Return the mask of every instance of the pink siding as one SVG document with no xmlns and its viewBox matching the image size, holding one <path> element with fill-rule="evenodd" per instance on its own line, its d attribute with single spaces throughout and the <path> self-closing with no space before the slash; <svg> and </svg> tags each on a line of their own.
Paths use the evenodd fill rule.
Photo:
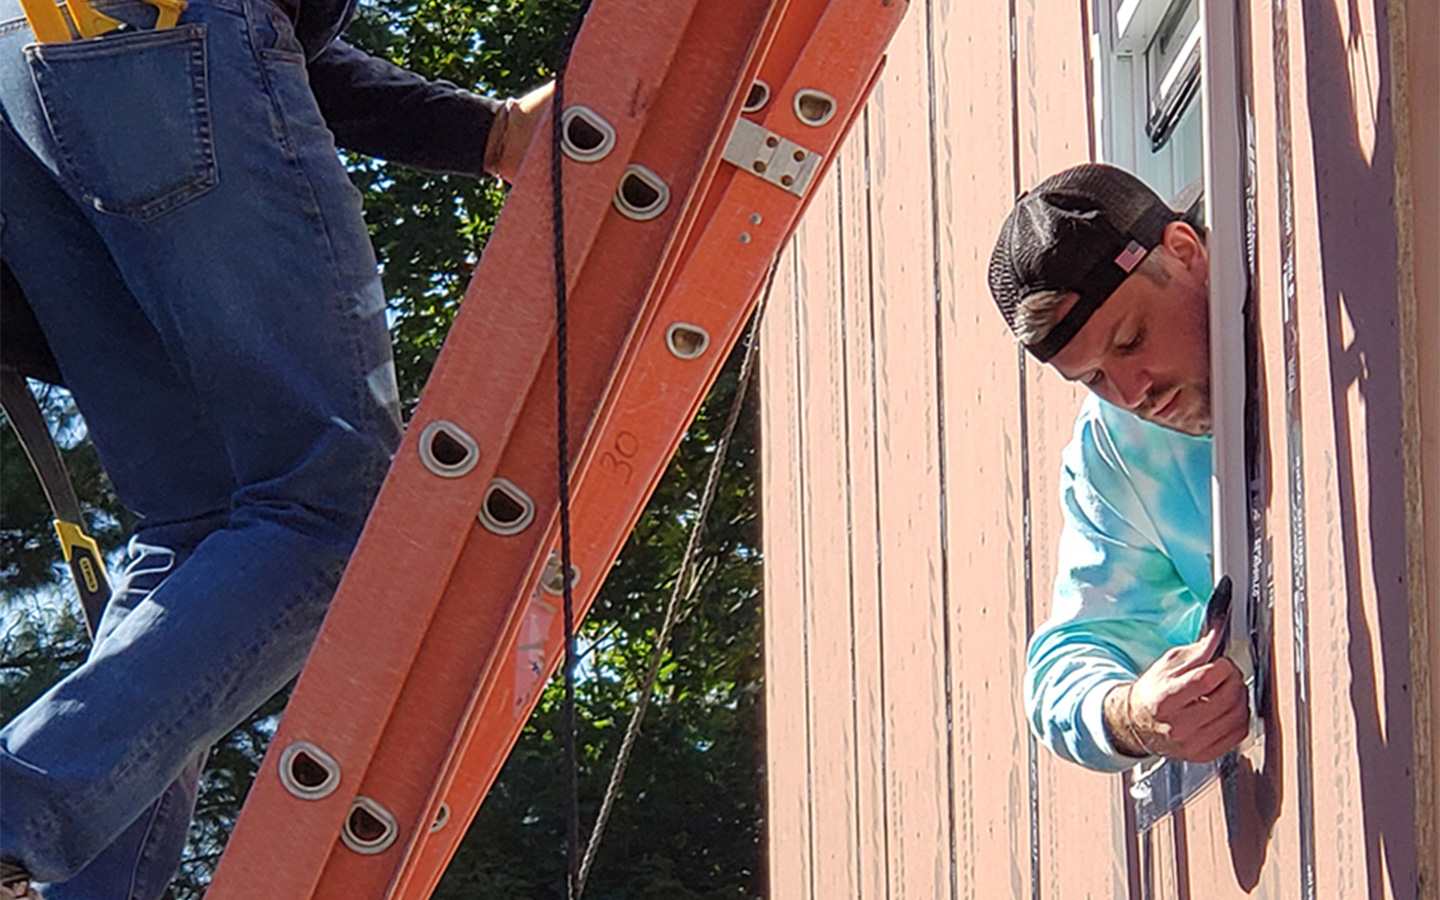
<svg viewBox="0 0 1440 900">
<path fill-rule="evenodd" d="M 851 618 L 849 614 L 849 559 L 844 493 L 827 486 L 845 484 L 844 383 L 840 361 L 844 343 L 838 316 L 823 298 L 839 296 L 842 276 L 836 192 L 827 189 L 816 201 L 795 239 L 796 257 L 819 262 L 796 272 L 797 346 L 805 348 L 798 361 L 801 394 L 807 407 L 801 428 L 801 463 L 805 471 L 803 504 L 809 513 L 802 534 L 805 560 L 806 629 L 805 661 L 809 678 L 817 684 L 849 685 L 851 677 Z M 811 771 L 813 783 L 835 786 L 833 790 L 814 792 L 810 813 L 815 843 L 814 888 L 818 896 L 854 896 L 858 893 L 857 776 L 852 694 L 850 690 L 810 692 Z"/>
<path fill-rule="evenodd" d="M 932 249 L 924 228 L 931 218 L 926 94 L 924 16 L 911 14 L 892 44 L 888 66 L 877 86 L 867 126 L 870 176 L 872 346 L 875 360 L 877 530 L 881 540 L 878 567 L 880 584 L 887 807 L 888 897 L 940 896 L 949 890 L 948 850 L 950 841 L 948 747 L 946 731 L 944 594 L 940 537 Z"/>
<path fill-rule="evenodd" d="M 1439 387 L 1440 253 L 1435 4 L 1426 0 L 1370 4 L 1241 2 L 1247 91 L 1254 120 L 1259 313 L 1269 480 L 1264 515 L 1274 608 L 1275 711 L 1266 739 L 1244 752 L 1230 810 L 1217 786 L 1140 838 L 1128 824 L 1120 779 L 1085 772 L 1032 750 L 1019 700 L 1027 627 L 1047 614 L 1060 523 L 1055 475 L 1081 394 L 1018 353 L 989 298 L 984 275 L 993 236 L 1017 190 L 1091 154 L 1085 0 L 1015 0 L 1013 24 L 1008 3 L 937 0 L 912 5 L 877 91 L 784 260 L 763 335 L 770 900 L 856 898 L 1174 898 L 1178 900 L 1303 899 L 1308 877 L 1319 899 L 1436 897 L 1435 742 L 1440 723 Z M 1408 92 L 1394 111 L 1390 10 L 1408 10 Z M 1293 264 L 1298 343 L 1286 358 L 1283 273 Z M 1298 373 L 1298 445 L 1292 448 L 1287 374 Z M 1303 492 L 1290 489 L 1291 449 L 1302 455 Z"/>
<path fill-rule="evenodd" d="M 1005 33 L 1007 10 L 1003 4 L 959 2 L 939 6 L 936 17 L 954 24 L 935 33 L 936 165 L 941 348 L 945 390 L 946 536 L 952 601 L 951 632 L 957 882 L 962 896 L 991 897 L 1030 896 L 1031 884 L 1028 731 L 1013 689 L 1023 671 L 1026 628 L 1020 417 L 1015 345 L 999 316 L 974 301 L 987 295 L 985 272 L 990 249 L 988 236 L 972 223 L 998 221 L 1008 210 L 1014 196 L 1008 46 L 993 36 Z"/>
<path fill-rule="evenodd" d="M 766 643 L 781 649 L 766 653 L 767 716 L 768 836 L 772 846 L 786 847 L 781 863 L 769 868 L 769 893 L 775 897 L 813 897 L 810 867 L 812 840 L 809 811 L 811 794 L 809 748 L 808 691 L 794 688 L 809 681 L 805 668 L 806 620 L 802 534 L 800 415 L 794 305 L 794 265 L 781 264 L 774 282 L 762 338 L 765 348 L 759 383 L 765 402 L 760 423 L 764 442 L 762 513 L 766 557 L 764 593 L 778 602 L 765 604 Z"/>
</svg>

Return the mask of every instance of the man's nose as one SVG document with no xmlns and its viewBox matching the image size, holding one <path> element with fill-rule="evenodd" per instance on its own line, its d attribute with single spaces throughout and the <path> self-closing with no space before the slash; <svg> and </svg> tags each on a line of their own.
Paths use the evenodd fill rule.
<svg viewBox="0 0 1440 900">
<path fill-rule="evenodd" d="M 1121 407 L 1133 411 L 1138 410 L 1149 398 L 1154 382 L 1145 368 L 1138 366 L 1123 366 L 1111 376 Z"/>
</svg>

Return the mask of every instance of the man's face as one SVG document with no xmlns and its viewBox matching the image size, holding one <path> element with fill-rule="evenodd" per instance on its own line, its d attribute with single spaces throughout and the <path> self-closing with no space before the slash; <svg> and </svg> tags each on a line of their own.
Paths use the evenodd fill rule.
<svg viewBox="0 0 1440 900">
<path fill-rule="evenodd" d="M 1051 364 L 1068 380 L 1082 383 L 1104 400 L 1159 425 L 1194 436 L 1211 433 L 1208 295 L 1208 263 L 1203 242 L 1187 223 L 1172 223 L 1152 255 L 1160 255 L 1167 277 L 1162 284 L 1140 272 L 1130 275 L 1105 301 L 1063 350 L 1052 357 Z M 1070 297 L 1057 311 L 1063 317 L 1075 300 Z"/>
</svg>

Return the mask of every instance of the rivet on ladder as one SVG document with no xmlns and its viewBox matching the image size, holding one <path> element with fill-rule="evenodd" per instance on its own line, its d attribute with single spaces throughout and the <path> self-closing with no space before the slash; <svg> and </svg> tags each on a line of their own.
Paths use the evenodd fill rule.
<svg viewBox="0 0 1440 900">
<path fill-rule="evenodd" d="M 398 833 L 398 826 L 392 814 L 380 804 L 368 797 L 358 796 L 354 802 L 342 828 L 341 837 L 344 844 L 356 853 L 371 855 L 381 853 L 393 843 Z"/>
<path fill-rule="evenodd" d="M 656 173 L 641 165 L 631 164 L 626 170 L 614 198 L 614 206 L 625 216 L 637 221 L 646 221 L 659 216 L 668 205 L 670 195 L 668 186 Z"/>
<path fill-rule="evenodd" d="M 441 830 L 448 824 L 451 816 L 451 812 L 448 803 L 442 803 L 437 812 L 435 820 L 432 824 L 430 831 L 432 834 Z"/>
<path fill-rule="evenodd" d="M 556 596 L 563 596 L 564 588 L 560 574 L 561 569 L 558 552 L 552 552 L 548 558 L 542 573 L 540 585 L 544 592 Z M 570 571 L 570 581 L 572 589 L 579 584 L 580 576 L 580 571 L 578 567 L 572 564 Z"/>
<path fill-rule="evenodd" d="M 307 800 L 316 800 L 324 798 L 333 792 L 340 782 L 340 768 L 337 761 L 311 742 L 297 741 L 287 746 L 280 756 L 279 765 L 279 775 L 282 785 L 295 796 Z"/>
<path fill-rule="evenodd" d="M 765 81 L 758 79 L 752 84 L 742 108 L 744 112 L 754 112 L 764 108 L 770 96 L 770 87 Z"/>
<path fill-rule="evenodd" d="M 692 360 L 702 356 L 708 346 L 708 333 L 701 327 L 687 323 L 678 322 L 669 326 L 666 333 L 666 343 L 673 355 L 684 360 Z"/>
<path fill-rule="evenodd" d="M 821 91 L 810 89 L 805 89 L 795 93 L 794 108 L 797 116 L 804 124 L 815 127 L 822 126 L 832 118 L 836 109 L 836 103 L 833 97 Z"/>
<path fill-rule="evenodd" d="M 515 484 L 503 478 L 495 478 L 487 490 L 478 515 L 479 520 L 483 526 L 492 532 L 501 535 L 511 535 L 519 533 L 529 526 L 534 519 L 535 507 L 533 500 Z"/>
<path fill-rule="evenodd" d="M 562 115 L 562 148 L 566 155 L 579 162 L 594 162 L 604 158 L 613 149 L 616 139 L 613 127 L 603 118 L 586 106 L 569 106 Z"/>
<path fill-rule="evenodd" d="M 453 423 L 446 420 L 435 420 L 426 425 L 419 438 L 419 450 L 422 463 L 432 472 L 443 477 L 458 478 L 468 473 L 479 460 L 480 452 L 478 444 L 470 435 Z"/>
</svg>

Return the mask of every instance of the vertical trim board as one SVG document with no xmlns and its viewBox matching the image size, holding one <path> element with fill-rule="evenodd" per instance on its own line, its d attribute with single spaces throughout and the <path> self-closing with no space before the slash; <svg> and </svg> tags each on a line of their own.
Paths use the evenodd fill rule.
<svg viewBox="0 0 1440 900">
<path fill-rule="evenodd" d="M 1031 897 L 1028 732 L 1017 693 L 1023 676 L 1026 629 L 1023 589 L 1024 531 L 1020 464 L 1020 413 L 1014 342 L 989 296 L 986 274 L 994 233 L 1013 202 L 1010 67 L 1008 44 L 1008 11 L 1002 3 L 937 3 L 933 71 L 934 78 L 938 296 L 948 501 L 947 532 L 954 725 L 958 881 L 961 896 L 1026 900 Z"/>
<path fill-rule="evenodd" d="M 841 334 L 843 343 L 841 387 L 844 394 L 846 467 L 848 474 L 846 519 L 851 561 L 852 687 L 857 783 L 856 824 L 861 862 L 856 900 L 877 900 L 888 897 L 887 764 L 884 707 L 880 579 L 883 549 L 878 526 L 873 357 L 870 222 L 865 174 L 867 170 L 865 113 L 846 145 L 836 169 L 842 260 Z"/>
<path fill-rule="evenodd" d="M 765 653 L 766 703 L 768 896 L 773 900 L 812 900 L 808 879 L 810 869 L 806 714 L 805 697 L 808 689 L 801 659 L 805 614 L 802 576 L 803 558 L 799 539 L 803 481 L 799 455 L 797 374 L 794 363 L 797 341 L 794 318 L 793 248 L 783 254 L 762 332 L 761 401 L 762 521 L 764 540 L 764 625 L 767 648 L 786 648 L 786 652 Z"/>
<path fill-rule="evenodd" d="M 852 684 L 851 570 L 846 515 L 848 484 L 845 453 L 845 413 L 839 307 L 842 300 L 841 252 L 834 170 L 817 194 L 796 234 L 797 366 L 800 377 L 800 424 L 805 468 L 803 538 L 808 620 L 806 652 L 811 770 L 812 883 L 815 897 L 855 897 L 859 894 L 853 699 L 847 688 Z"/>
<path fill-rule="evenodd" d="M 925 84 L 925 16 L 918 4 L 904 21 L 889 50 L 887 68 L 877 86 L 869 124 L 873 232 L 879 512 L 886 557 L 881 586 L 884 603 L 885 664 L 891 896 L 944 898 L 950 894 L 947 741 L 944 718 L 943 599 L 940 583 L 938 477 L 935 412 L 934 354 L 929 213 Z"/>
</svg>

